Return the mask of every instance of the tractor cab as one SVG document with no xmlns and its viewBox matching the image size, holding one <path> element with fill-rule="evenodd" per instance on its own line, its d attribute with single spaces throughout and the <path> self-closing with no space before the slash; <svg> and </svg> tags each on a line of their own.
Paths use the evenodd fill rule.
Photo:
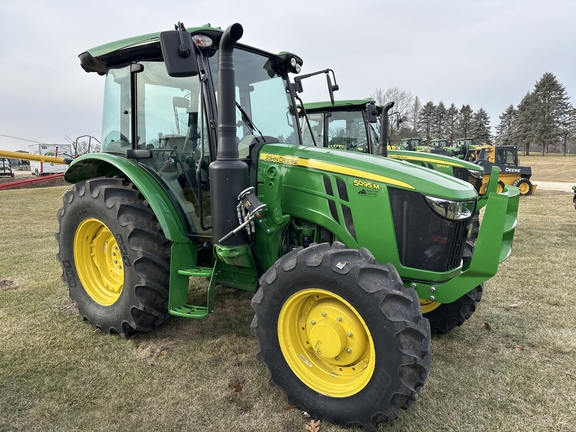
<svg viewBox="0 0 576 432">
<path fill-rule="evenodd" d="M 137 41 L 131 40 L 117 42 L 95 48 L 80 55 L 81 63 L 85 70 L 106 74 L 102 134 L 102 161 L 96 169 L 103 173 L 114 168 L 104 161 L 107 155 L 125 156 L 155 178 L 181 212 L 187 235 L 206 240 L 210 240 L 212 223 L 209 166 L 218 156 L 216 123 L 218 102 L 216 98 L 219 54 L 218 46 L 222 30 L 208 26 L 188 30 L 196 59 L 194 70 L 169 74 L 157 36 L 152 43 L 149 35 Z M 297 56 L 286 54 L 277 55 L 238 44 L 233 52 L 236 97 L 230 107 L 234 124 L 230 133 L 239 158 L 250 162 L 250 144 L 279 141 L 299 143 L 298 123 L 291 106 L 291 94 L 285 90 L 288 86 L 288 73 L 300 67 L 301 61 Z M 82 180 L 84 170 L 91 161 L 75 164 L 66 179 Z"/>
</svg>

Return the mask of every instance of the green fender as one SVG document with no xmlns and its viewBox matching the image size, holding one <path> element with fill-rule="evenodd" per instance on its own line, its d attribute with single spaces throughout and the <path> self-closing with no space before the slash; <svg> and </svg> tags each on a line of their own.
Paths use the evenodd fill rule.
<svg viewBox="0 0 576 432">
<path fill-rule="evenodd" d="M 167 194 L 153 177 L 134 161 L 123 156 L 105 153 L 89 153 L 74 160 L 66 171 L 65 178 L 68 183 L 75 183 L 100 176 L 111 177 L 116 176 L 125 178 L 133 183 L 146 199 L 161 225 L 166 238 L 175 243 L 185 243 L 189 242 L 177 210 Z"/>
<path fill-rule="evenodd" d="M 69 183 L 75 183 L 97 177 L 122 177 L 132 182 L 142 194 L 149 204 L 161 226 L 165 237 L 173 243 L 171 251 L 169 300 L 170 308 L 185 303 L 189 280 L 188 276 L 178 273 L 180 269 L 196 265 L 197 259 L 197 245 L 188 238 L 177 210 L 173 203 L 157 181 L 139 165 L 135 161 L 122 156 L 104 153 L 90 153 L 82 156 L 74 160 L 66 171 L 65 178 Z"/>
</svg>

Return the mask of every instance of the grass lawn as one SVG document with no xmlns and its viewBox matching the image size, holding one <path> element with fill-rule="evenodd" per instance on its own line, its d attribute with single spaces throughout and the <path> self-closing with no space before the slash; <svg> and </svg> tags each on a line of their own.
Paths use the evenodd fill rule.
<svg viewBox="0 0 576 432">
<path fill-rule="evenodd" d="M 288 405 L 283 393 L 269 385 L 267 369 L 255 359 L 256 341 L 248 329 L 253 316 L 250 293 L 218 287 L 215 312 L 202 322 L 173 317 L 158 330 L 129 339 L 104 334 L 80 319 L 60 278 L 61 271 L 55 257 L 57 246 L 54 235 L 64 187 L 0 191 L 0 432 L 9 431 L 304 431 L 309 419 Z M 417 401 L 394 422 L 379 425 L 378 431 L 576 431 L 576 414 L 576 267 L 573 262 L 576 236 L 576 214 L 570 193 L 538 190 L 534 196 L 522 197 L 512 256 L 500 266 L 499 273 L 485 284 L 484 297 L 472 318 L 449 334 L 432 338 L 433 356 L 430 375 Z M 522 165 L 532 165 L 535 180 L 576 181 L 576 158 L 521 156 Z M 345 430 L 328 423 L 321 423 L 320 432 Z M 192 289 L 203 290 L 202 282 Z"/>
</svg>

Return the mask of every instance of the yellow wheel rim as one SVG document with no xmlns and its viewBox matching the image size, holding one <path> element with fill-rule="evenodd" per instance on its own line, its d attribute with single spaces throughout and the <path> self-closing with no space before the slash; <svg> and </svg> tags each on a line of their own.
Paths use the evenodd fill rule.
<svg viewBox="0 0 576 432">
<path fill-rule="evenodd" d="M 529 184 L 525 182 L 521 182 L 519 185 L 519 190 L 521 195 L 525 195 L 529 192 L 530 188 L 530 186 Z"/>
<path fill-rule="evenodd" d="M 421 312 L 424 314 L 431 312 L 436 309 L 442 304 L 438 302 L 437 302 L 420 299 L 419 300 L 421 308 Z"/>
<path fill-rule="evenodd" d="M 121 252 L 114 236 L 107 226 L 96 218 L 90 218 L 85 220 L 79 225 L 74 238 L 74 258 L 79 279 L 88 295 L 97 303 L 104 306 L 110 306 L 118 300 L 122 291 L 124 279 L 124 269 Z"/>
<path fill-rule="evenodd" d="M 281 351 L 290 368 L 302 382 L 315 391 L 334 397 L 348 397 L 361 391 L 371 379 L 375 368 L 375 350 L 373 338 L 366 324 L 354 307 L 340 296 L 322 289 L 310 288 L 292 295 L 285 303 L 280 311 L 278 319 L 278 334 Z"/>
</svg>

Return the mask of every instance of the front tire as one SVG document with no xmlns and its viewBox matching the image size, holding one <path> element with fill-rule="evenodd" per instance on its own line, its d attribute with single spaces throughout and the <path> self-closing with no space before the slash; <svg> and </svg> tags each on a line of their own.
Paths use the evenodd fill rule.
<svg viewBox="0 0 576 432">
<path fill-rule="evenodd" d="M 533 186 L 530 180 L 526 178 L 522 178 L 518 179 L 513 182 L 513 186 L 519 187 L 519 191 L 521 196 L 525 196 L 532 195 L 533 190 Z"/>
<path fill-rule="evenodd" d="M 407 408 L 415 399 L 427 376 L 430 365 L 430 333 L 428 321 L 422 317 L 415 290 L 403 288 L 399 275 L 392 265 L 381 266 L 366 249 L 350 250 L 336 241 L 333 246 L 324 243 L 293 251 L 278 260 L 261 278 L 261 286 L 251 302 L 256 314 L 250 327 L 259 342 L 257 357 L 269 368 L 271 384 L 279 386 L 288 396 L 289 403 L 302 409 L 314 416 L 344 426 L 359 424 L 371 429 L 380 421 L 397 418 L 399 408 Z"/>
<path fill-rule="evenodd" d="M 424 317 L 429 319 L 432 333 L 446 334 L 462 324 L 472 316 L 481 300 L 483 291 L 483 283 L 476 287 L 453 302 L 444 304 L 420 299 L 420 303 Z M 467 241 L 465 247 L 462 261 L 466 262 L 470 260 L 473 254 L 474 246 L 473 242 Z"/>
<path fill-rule="evenodd" d="M 98 328 L 108 333 L 119 334 L 127 337 L 138 331 L 148 331 L 157 327 L 169 317 L 168 300 L 170 243 L 164 236 L 160 225 L 149 206 L 137 189 L 120 178 L 96 178 L 77 183 L 64 195 L 64 204 L 58 213 L 59 227 L 55 233 L 59 248 L 57 258 L 63 269 L 62 280 L 68 286 L 70 297 L 76 304 L 82 317 Z"/>
</svg>

